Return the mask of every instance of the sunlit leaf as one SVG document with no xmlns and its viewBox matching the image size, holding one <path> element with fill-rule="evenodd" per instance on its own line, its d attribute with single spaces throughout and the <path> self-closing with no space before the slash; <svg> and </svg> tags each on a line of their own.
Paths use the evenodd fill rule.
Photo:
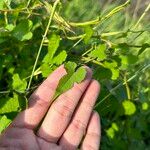
<svg viewBox="0 0 150 150">
<path fill-rule="evenodd" d="M 116 123 L 112 122 L 114 123 L 112 123 L 110 128 L 106 130 L 106 133 L 109 138 L 113 139 L 115 135 L 115 132 L 119 131 L 119 129 Z"/>
<path fill-rule="evenodd" d="M 18 101 L 18 97 L 15 93 L 12 98 L 4 99 L 0 99 L 0 114 L 4 114 L 8 113 L 15 112 L 19 111 L 20 107 L 19 100 Z"/>
<path fill-rule="evenodd" d="M 58 55 L 53 58 L 52 63 L 55 64 L 59 65 L 63 63 L 66 59 L 67 58 L 67 54 L 65 50 L 61 51 Z"/>
<path fill-rule="evenodd" d="M 71 88 L 73 88 L 71 87 L 75 84 L 73 83 L 79 83 L 84 79 L 86 75 L 86 71 L 85 68 L 81 67 L 76 70 L 77 65 L 73 62 L 69 62 L 65 64 L 65 68 L 67 72 L 67 75 L 66 75 L 61 79 L 57 88 L 56 91 L 54 98 L 54 99 Z"/>
<path fill-rule="evenodd" d="M 43 64 L 42 64 L 40 68 L 42 72 L 42 76 L 45 77 L 47 77 L 52 71 L 52 70 L 49 64 L 45 63 Z"/>
<path fill-rule="evenodd" d="M 12 78 L 13 80 L 12 86 L 14 90 L 15 90 L 19 92 L 24 92 L 26 88 L 27 84 L 28 83 L 24 80 L 21 80 L 18 74 L 14 74 Z"/>
<path fill-rule="evenodd" d="M 111 70 L 112 74 L 112 75 L 111 79 L 114 80 L 116 80 L 119 76 L 119 69 L 116 67 L 118 66 L 116 61 L 109 62 L 105 61 L 104 64 L 105 67 Z"/>
<path fill-rule="evenodd" d="M 122 102 L 123 107 L 125 112 L 125 115 L 133 115 L 136 111 L 136 107 L 134 103 L 129 100 L 126 100 Z"/>
<path fill-rule="evenodd" d="M 142 105 L 142 110 L 148 110 L 149 107 L 148 103 L 144 102 Z"/>
<path fill-rule="evenodd" d="M 116 131 L 120 130 L 119 129 L 116 123 L 112 123 L 112 128 Z"/>
<path fill-rule="evenodd" d="M 86 34 L 84 38 L 84 42 L 87 44 L 92 36 L 94 32 L 92 28 L 93 27 L 87 26 L 85 27 L 84 28 L 85 34 Z"/>
<path fill-rule="evenodd" d="M 107 56 L 105 52 L 106 48 L 106 46 L 106 45 L 104 44 L 100 45 L 88 55 L 93 58 L 98 58 L 99 61 L 101 61 L 105 59 L 106 59 Z"/>
<path fill-rule="evenodd" d="M 48 50 L 49 59 L 51 60 L 54 56 L 59 46 L 60 40 L 60 36 L 55 34 L 54 32 L 50 37 L 49 39 Z"/>
<path fill-rule="evenodd" d="M 11 122 L 10 118 L 9 120 L 4 114 L 4 116 L 0 116 L 0 135 L 4 129 L 8 127 L 8 126 Z"/>
<path fill-rule="evenodd" d="M 5 4 L 5 0 L 0 0 L 0 9 L 3 9 Z"/>
<path fill-rule="evenodd" d="M 12 30 L 16 27 L 12 24 L 8 24 L 5 28 L 6 29 L 9 31 L 14 31 Z"/>
</svg>

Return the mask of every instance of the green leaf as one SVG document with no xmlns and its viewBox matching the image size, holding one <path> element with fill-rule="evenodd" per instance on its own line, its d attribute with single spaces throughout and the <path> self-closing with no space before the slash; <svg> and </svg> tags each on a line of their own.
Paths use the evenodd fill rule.
<svg viewBox="0 0 150 150">
<path fill-rule="evenodd" d="M 122 102 L 123 107 L 125 112 L 125 115 L 133 115 L 136 111 L 136 107 L 134 103 L 129 100 L 126 100 Z"/>
<path fill-rule="evenodd" d="M 128 60 L 127 56 L 123 55 L 120 55 L 121 63 L 120 69 L 123 70 L 127 69 L 128 65 Z"/>
<path fill-rule="evenodd" d="M 22 41 L 30 40 L 32 37 L 33 36 L 32 32 L 29 32 L 22 37 Z"/>
<path fill-rule="evenodd" d="M 18 74 L 14 74 L 12 78 L 13 80 L 12 86 L 14 90 L 15 90 L 22 93 L 26 90 L 27 82 L 25 80 L 21 80 Z"/>
<path fill-rule="evenodd" d="M 112 123 L 111 127 L 108 129 L 106 131 L 107 136 L 112 139 L 114 138 L 116 130 L 117 131 L 119 131 L 119 129 L 116 123 Z"/>
<path fill-rule="evenodd" d="M 112 68 L 111 71 L 112 71 L 112 75 L 111 79 L 114 80 L 118 79 L 119 75 L 119 69 Z"/>
<path fill-rule="evenodd" d="M 4 130 L 8 127 L 11 122 L 12 121 L 5 116 L 0 116 L 0 135 L 3 131 Z"/>
<path fill-rule="evenodd" d="M 96 67 L 98 68 L 94 68 L 93 76 L 95 80 L 96 79 L 100 81 L 104 79 L 111 79 L 112 75 L 112 74 L 111 70 L 100 66 Z"/>
<path fill-rule="evenodd" d="M 145 43 L 141 46 L 143 47 L 139 50 L 138 55 L 141 55 L 146 49 L 150 47 L 150 44 L 146 43 Z"/>
<path fill-rule="evenodd" d="M 86 36 L 85 34 L 84 40 L 85 44 L 87 44 L 92 36 L 94 32 L 92 28 L 93 27 L 88 26 L 87 25 L 84 29 Z"/>
<path fill-rule="evenodd" d="M 64 49 L 63 51 L 59 53 L 56 57 L 53 58 L 52 63 L 55 64 L 60 65 L 66 60 L 67 56 L 67 53 Z"/>
<path fill-rule="evenodd" d="M 9 24 L 4 28 L 9 31 L 13 31 L 15 27 L 13 24 Z"/>
<path fill-rule="evenodd" d="M 112 127 L 107 130 L 106 131 L 107 136 L 112 139 L 114 138 L 115 134 L 115 132 L 113 128 Z"/>
<path fill-rule="evenodd" d="M 112 127 L 115 131 L 119 131 L 119 129 L 116 123 L 112 123 Z"/>
<path fill-rule="evenodd" d="M 5 1 L 6 0 L 0 0 L 0 9 L 4 9 Z"/>
<path fill-rule="evenodd" d="M 49 59 L 50 59 L 51 61 L 54 56 L 59 46 L 60 40 L 60 36 L 55 34 L 54 32 L 50 37 L 49 39 L 48 50 Z"/>
<path fill-rule="evenodd" d="M 31 39 L 32 37 L 32 32 L 30 32 L 31 28 L 32 28 L 33 24 L 31 20 L 24 20 L 20 22 L 14 29 L 12 33 L 13 36 L 17 39 L 21 41 L 25 41 Z"/>
<path fill-rule="evenodd" d="M 88 55 L 93 58 L 98 58 L 98 61 L 102 61 L 107 58 L 107 56 L 105 52 L 106 48 L 106 46 L 107 45 L 104 44 L 100 45 Z"/>
<path fill-rule="evenodd" d="M 20 106 L 19 102 L 18 97 L 15 93 L 14 96 L 12 98 L 4 99 L 0 99 L 0 114 L 4 114 L 8 113 L 15 112 L 19 111 Z"/>
<path fill-rule="evenodd" d="M 54 32 L 49 38 L 48 48 L 48 52 L 47 54 L 42 61 L 42 62 L 47 64 L 48 67 L 48 64 L 62 64 L 62 63 L 66 58 L 66 51 L 64 51 L 60 52 L 55 58 L 54 56 L 59 46 L 60 40 L 60 36 L 55 34 Z"/>
<path fill-rule="evenodd" d="M 133 64 L 137 62 L 138 61 L 138 57 L 134 55 L 130 54 L 130 56 L 129 54 L 127 58 L 128 60 L 128 64 Z"/>
<path fill-rule="evenodd" d="M 45 63 L 41 65 L 40 69 L 42 72 L 42 76 L 44 77 L 48 77 L 48 76 L 52 71 L 52 70 L 49 64 Z"/>
<path fill-rule="evenodd" d="M 142 110 L 148 110 L 149 106 L 147 102 L 144 102 L 142 105 Z"/>
<path fill-rule="evenodd" d="M 75 70 L 77 66 L 76 63 L 72 62 L 69 62 L 65 64 L 65 68 L 67 72 L 67 75 L 66 75 L 61 79 L 57 88 L 56 91 L 54 98 L 55 99 L 60 95 L 68 90 L 73 87 L 74 83 L 79 83 L 84 80 L 85 76 L 86 76 L 86 72 L 85 68 L 81 67 L 76 70 Z"/>
<path fill-rule="evenodd" d="M 112 75 L 111 79 L 114 80 L 116 80 L 119 76 L 119 69 L 116 67 L 118 66 L 116 61 L 108 62 L 105 61 L 104 64 L 105 67 L 111 70 L 112 74 Z"/>
</svg>

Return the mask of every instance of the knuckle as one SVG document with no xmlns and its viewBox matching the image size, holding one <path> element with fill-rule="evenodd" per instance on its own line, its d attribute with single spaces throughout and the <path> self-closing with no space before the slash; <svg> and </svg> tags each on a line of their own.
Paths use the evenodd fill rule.
<svg viewBox="0 0 150 150">
<path fill-rule="evenodd" d="M 63 94 L 58 98 L 61 102 L 62 99 L 64 103 L 65 101 L 66 105 L 72 106 L 74 102 L 74 98 L 73 100 L 72 95 L 67 92 Z"/>
<path fill-rule="evenodd" d="M 54 92 L 56 90 L 56 86 L 57 86 L 56 82 L 51 82 L 48 80 L 46 80 L 43 82 L 44 83 L 40 85 L 43 86 L 44 86 Z"/>
<path fill-rule="evenodd" d="M 75 83 L 74 85 L 74 89 L 78 91 L 82 94 L 84 91 L 79 85 L 80 84 Z"/>
<path fill-rule="evenodd" d="M 44 97 L 37 96 L 33 96 L 32 98 L 32 102 L 33 100 L 35 104 L 36 105 L 41 108 L 46 107 L 48 107 L 50 104 L 50 102 L 45 100 L 45 99 L 42 98 Z"/>
<path fill-rule="evenodd" d="M 94 106 L 93 102 L 90 102 L 90 98 L 88 101 L 83 101 L 83 104 L 87 111 L 88 110 L 92 110 L 93 108 L 93 104 Z"/>
<path fill-rule="evenodd" d="M 72 125 L 73 129 L 83 131 L 85 132 L 86 130 L 87 125 L 85 124 L 80 120 L 73 120 Z"/>
<path fill-rule="evenodd" d="M 54 111 L 62 117 L 64 117 L 71 118 L 71 117 L 73 113 L 73 111 L 70 106 L 62 103 L 58 105 L 56 105 L 53 107 Z"/>
<path fill-rule="evenodd" d="M 88 136 L 93 139 L 99 139 L 101 135 L 97 133 L 93 132 L 89 133 L 87 133 L 87 137 Z"/>
<path fill-rule="evenodd" d="M 89 144 L 86 144 L 86 146 L 85 144 L 83 148 L 87 150 L 96 150 L 98 149 L 93 146 Z"/>
<path fill-rule="evenodd" d="M 41 91 L 47 91 L 47 90 L 52 93 L 55 93 L 56 87 L 55 89 L 56 85 L 54 83 L 46 82 L 42 83 L 44 84 L 40 84 L 42 85 L 38 88 L 41 89 L 43 90 Z"/>
</svg>

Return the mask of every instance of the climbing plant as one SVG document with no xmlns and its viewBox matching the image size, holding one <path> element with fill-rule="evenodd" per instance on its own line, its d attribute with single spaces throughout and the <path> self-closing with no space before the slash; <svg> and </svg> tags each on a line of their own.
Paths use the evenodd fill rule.
<svg viewBox="0 0 150 150">
<path fill-rule="evenodd" d="M 149 108 L 150 102 L 150 59 L 150 41 L 149 37 L 150 33 L 150 25 L 148 21 L 144 19 L 148 14 L 150 7 L 150 2 L 145 8 L 138 18 L 133 19 L 128 12 L 132 1 L 128 0 L 124 3 L 116 2 L 103 11 L 98 0 L 86 0 L 88 1 L 78 0 L 67 1 L 59 0 L 52 1 L 36 0 L 1 0 L 0 3 L 0 132 L 2 132 L 11 122 L 18 113 L 27 107 L 28 97 L 49 74 L 59 66 L 65 63 L 68 74 L 60 83 L 56 93 L 56 97 L 73 85 L 73 82 L 81 82 L 85 76 L 85 70 L 80 66 L 86 65 L 92 68 L 93 72 L 93 77 L 101 83 L 101 93 L 95 106 L 101 117 L 102 127 L 102 136 L 101 149 L 118 149 L 122 150 L 131 149 L 144 149 L 149 148 L 150 128 L 148 124 L 150 123 L 150 112 Z"/>
</svg>

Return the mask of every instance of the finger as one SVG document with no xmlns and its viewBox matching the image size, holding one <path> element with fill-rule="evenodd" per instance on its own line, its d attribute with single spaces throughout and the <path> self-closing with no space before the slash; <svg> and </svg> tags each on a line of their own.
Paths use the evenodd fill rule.
<svg viewBox="0 0 150 150">
<path fill-rule="evenodd" d="M 60 145 L 65 149 L 67 148 L 68 150 L 71 149 L 76 149 L 79 145 L 84 135 L 90 118 L 93 108 L 94 105 L 99 94 L 100 89 L 100 85 L 99 84 L 96 80 L 92 80 L 88 88 L 83 96 L 81 101 L 76 111 L 70 124 L 64 133 L 60 140 Z"/>
<path fill-rule="evenodd" d="M 49 107 L 52 102 L 52 99 L 54 95 L 56 89 L 60 79 L 66 74 L 66 72 L 64 68 L 64 66 L 61 66 L 53 72 L 39 87 L 31 96 L 29 99 L 29 108 L 19 114 L 16 118 L 12 124 L 14 126 L 24 127 L 33 129 L 33 128 L 37 127 L 40 122 L 44 116 L 47 111 Z"/>
<path fill-rule="evenodd" d="M 97 112 L 94 112 L 91 117 L 88 127 L 86 135 L 81 146 L 81 150 L 99 150 L 100 140 L 101 136 L 100 121 L 99 116 Z"/>
<path fill-rule="evenodd" d="M 38 135 L 46 140 L 50 142 L 57 142 L 63 133 L 71 119 L 71 117 L 80 99 L 90 82 L 92 77 L 92 72 L 89 68 L 85 68 L 87 69 L 87 74 L 85 79 L 82 83 L 78 84 L 75 84 L 74 87 L 57 98 L 54 103 L 53 103 L 46 116 L 38 132 Z"/>
</svg>

